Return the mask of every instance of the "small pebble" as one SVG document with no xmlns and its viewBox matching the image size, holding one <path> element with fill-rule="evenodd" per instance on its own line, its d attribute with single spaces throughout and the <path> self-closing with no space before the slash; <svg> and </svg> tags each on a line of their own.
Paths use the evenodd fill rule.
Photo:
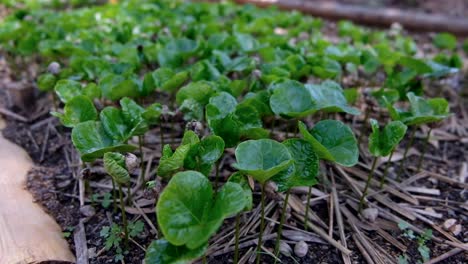
<svg viewBox="0 0 468 264">
<path fill-rule="evenodd" d="M 286 256 L 291 256 L 292 250 L 292 249 L 286 242 L 282 241 L 280 241 L 280 245 L 279 247 L 280 253 Z"/>
<path fill-rule="evenodd" d="M 451 219 L 447 219 L 443 224 L 443 228 L 448 231 L 450 230 L 453 225 L 455 225 L 456 221 L 456 219 L 450 218 Z"/>
<path fill-rule="evenodd" d="M 95 215 L 95 209 L 90 205 L 85 205 L 80 208 L 80 210 L 81 214 L 87 217 L 91 217 L 91 216 Z"/>
<path fill-rule="evenodd" d="M 362 213 L 363 217 L 371 222 L 374 222 L 377 218 L 379 214 L 378 209 L 374 208 L 366 208 L 368 209 L 364 209 Z"/>
<path fill-rule="evenodd" d="M 462 230 L 462 226 L 459 224 L 452 226 L 452 228 L 450 230 L 454 236 L 458 236 L 460 234 Z"/>
<path fill-rule="evenodd" d="M 127 153 L 125 156 L 125 163 L 126 167 L 129 172 L 132 172 L 140 166 L 137 156 L 132 153 Z"/>
<path fill-rule="evenodd" d="M 51 73 L 51 74 L 58 75 L 60 73 L 61 67 L 59 63 L 55 62 L 51 62 L 48 66 L 47 71 Z"/>
<path fill-rule="evenodd" d="M 302 258 L 303 257 L 307 255 L 308 251 L 308 246 L 306 242 L 302 241 L 301 241 L 295 244 L 294 251 L 295 255 Z"/>
</svg>

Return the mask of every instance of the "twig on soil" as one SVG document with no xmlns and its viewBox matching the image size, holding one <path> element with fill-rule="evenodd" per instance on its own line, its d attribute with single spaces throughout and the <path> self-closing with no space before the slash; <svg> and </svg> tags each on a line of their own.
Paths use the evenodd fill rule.
<svg viewBox="0 0 468 264">
<path fill-rule="evenodd" d="M 447 259 L 448 258 L 456 255 L 464 251 L 460 248 L 454 248 L 449 251 L 443 254 L 428 261 L 423 264 L 433 264 L 438 263 L 442 261 Z"/>
<path fill-rule="evenodd" d="M 81 219 L 74 232 L 74 240 L 76 255 L 76 263 L 79 264 L 88 264 L 88 252 L 86 236 L 84 225 L 84 221 L 85 220 Z"/>
<path fill-rule="evenodd" d="M 0 108 L 0 114 L 2 114 L 6 116 L 16 120 L 22 122 L 26 123 L 30 121 L 26 118 L 9 110 L 5 108 Z"/>
</svg>

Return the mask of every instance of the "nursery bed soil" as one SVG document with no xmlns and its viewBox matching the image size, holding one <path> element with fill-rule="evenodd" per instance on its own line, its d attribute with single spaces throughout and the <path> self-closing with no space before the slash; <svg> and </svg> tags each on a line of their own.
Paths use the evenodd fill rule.
<svg viewBox="0 0 468 264">
<path fill-rule="evenodd" d="M 46 113 L 32 123 L 24 123 L 5 117 L 8 126 L 3 130 L 4 137 L 19 145 L 25 149 L 36 163 L 36 167 L 29 172 L 27 185 L 37 202 L 41 204 L 48 213 L 54 217 L 61 227 L 72 250 L 75 251 L 72 230 L 80 220 L 85 218 L 80 211 L 79 200 L 77 194 L 77 182 L 73 175 L 74 171 L 68 166 L 64 151 L 70 151 L 72 147 L 70 140 L 69 129 L 60 126 L 55 118 L 50 120 L 50 125 L 57 130 L 61 137 L 52 132 L 45 140 L 46 126 L 33 130 L 31 126 L 50 117 Z M 96 264 L 107 263 L 114 263 L 114 251 L 104 251 L 104 240 L 99 233 L 103 226 L 109 226 L 111 222 L 120 223 L 120 213 L 111 214 L 112 208 L 104 209 L 98 205 L 94 205 L 95 214 L 86 221 L 85 225 L 88 248 L 91 252 L 95 252 L 99 256 L 90 258 L 90 263 Z M 427 158 L 423 168 L 432 172 L 437 172 L 452 178 L 457 177 L 460 164 L 468 158 L 468 144 L 455 141 L 447 141 L 438 150 L 429 145 L 427 153 L 445 161 L 443 162 Z M 340 252 L 332 246 L 313 243 L 308 243 L 309 247 L 308 255 L 303 258 L 294 257 L 300 263 L 343 263 Z M 425 179 L 416 182 L 418 186 L 439 189 L 441 193 L 438 198 L 465 203 L 468 197 L 466 191 L 440 181 L 432 182 Z M 457 238 L 464 243 L 468 242 L 467 230 L 468 226 L 468 216 L 447 208 L 445 211 L 440 211 L 444 215 L 443 219 L 454 218 L 462 225 L 463 231 Z M 141 263 L 145 252 L 133 243 L 130 243 L 129 254 L 125 256 L 126 263 Z M 395 257 L 401 253 L 392 245 L 373 232 L 368 233 L 369 238 Z M 405 238 L 395 232 L 392 236 L 397 238 L 408 247 L 406 254 L 410 256 L 419 256 L 416 242 Z M 353 263 L 365 263 L 350 236 L 351 232 L 347 232 L 348 246 L 353 252 L 351 259 Z M 431 251 L 431 257 L 439 256 L 452 248 L 432 242 L 426 243 Z M 135 239 L 137 243 L 146 248 L 154 237 L 149 231 L 149 227 L 145 224 L 145 230 L 141 236 Z M 466 263 L 468 256 L 466 251 L 444 260 L 443 263 L 456 264 Z M 313 207 L 314 212 L 326 222 L 328 221 L 328 206 L 322 203 Z M 208 257 L 208 263 L 232 263 L 233 254 L 226 254 L 212 258 Z M 411 156 L 406 164 L 416 166 L 418 160 L 418 156 Z M 34 110 L 28 113 L 15 108 L 11 110 L 26 116 L 34 114 Z M 7 104 L 1 101 L 6 98 L 5 92 L 0 88 L 0 106 Z M 415 149 L 422 150 L 422 139 L 417 139 L 415 143 Z M 285 263 L 296 263 L 293 259 L 284 256 L 280 259 Z M 430 39 L 427 34 L 421 34 L 416 40 L 425 41 Z M 264 244 L 268 248 L 274 248 L 274 239 Z M 269 263 L 273 260 L 269 257 L 263 257 L 264 263 Z M 234 221 L 230 219 L 225 222 L 225 226 L 233 225 Z M 155 214 L 148 214 L 149 218 L 155 223 Z M 383 1 L 388 4 L 398 6 L 395 1 Z M 327 23 L 327 27 L 333 29 L 335 24 Z M 255 193 L 254 199 L 258 203 L 259 195 Z M 416 259 L 410 259 L 408 263 L 416 263 Z M 182 128 L 186 125 L 181 122 L 177 126 Z M 240 250 L 241 257 L 247 250 Z M 47 146 L 43 148 L 43 142 L 47 142 Z M 351 2 L 344 0 L 336 0 L 340 2 Z M 466 75 L 462 81 L 466 84 Z M 99 179 L 104 175 L 95 175 Z M 425 1 L 414 1 L 421 4 Z M 468 14 L 467 8 L 462 11 Z M 3 79 L 0 74 L 0 84 Z M 44 100 L 44 94 L 39 95 Z M 445 157 L 442 155 L 445 149 Z"/>
</svg>

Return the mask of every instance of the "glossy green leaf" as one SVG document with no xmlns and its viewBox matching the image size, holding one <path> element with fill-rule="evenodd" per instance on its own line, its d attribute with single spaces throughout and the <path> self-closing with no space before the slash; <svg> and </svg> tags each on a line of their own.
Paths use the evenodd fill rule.
<svg viewBox="0 0 468 264">
<path fill-rule="evenodd" d="M 233 174 L 228 178 L 228 182 L 233 182 L 239 184 L 242 188 L 243 189 L 246 203 L 244 209 L 244 211 L 248 211 L 252 209 L 253 205 L 253 201 L 252 190 L 249 184 L 247 176 L 240 172 L 237 172 Z"/>
<path fill-rule="evenodd" d="M 109 74 L 100 81 L 99 85 L 101 89 L 103 96 L 111 100 L 115 101 L 120 99 L 124 97 L 136 97 L 139 93 L 139 89 L 138 85 L 134 79 L 130 79 L 125 77 L 125 76 L 113 74 Z"/>
<path fill-rule="evenodd" d="M 447 101 L 443 98 L 439 98 L 425 99 L 421 97 L 417 96 L 410 92 L 407 96 L 410 103 L 411 116 L 405 117 L 402 121 L 407 125 L 417 125 L 438 122 L 450 116 L 449 105 Z"/>
<path fill-rule="evenodd" d="M 378 122 L 374 119 L 370 120 L 372 132 L 369 138 L 369 150 L 371 154 L 377 157 L 389 155 L 391 152 L 399 143 L 403 138 L 407 130 L 407 126 L 400 121 L 392 121 L 387 124 L 382 131 L 380 131 Z"/>
<path fill-rule="evenodd" d="M 69 127 L 73 127 L 82 122 L 89 121 L 93 121 L 97 119 L 97 111 L 93 103 L 89 98 L 85 96 L 80 95 L 74 97 L 65 104 L 64 109 L 64 114 L 55 112 L 51 113 L 53 115 L 58 117 L 64 126 Z"/>
<path fill-rule="evenodd" d="M 184 167 L 187 169 L 196 170 L 206 175 L 210 173 L 214 163 L 221 157 L 224 151 L 225 144 L 222 138 L 218 136 L 211 135 L 203 139 L 197 143 L 192 145 L 190 150 L 184 161 Z"/>
<path fill-rule="evenodd" d="M 185 246 L 190 249 L 195 249 L 206 244 L 211 235 L 215 233 L 222 223 L 225 218 L 233 215 L 244 209 L 246 204 L 242 187 L 238 184 L 231 182 L 226 183 L 217 194 L 215 198 L 211 184 L 207 178 L 199 172 L 191 171 L 186 171 L 175 174 L 160 196 L 156 209 L 159 225 L 164 236 L 170 243 L 176 246 Z"/>
<path fill-rule="evenodd" d="M 306 126 L 301 121 L 299 124 L 299 130 L 303 137 L 312 144 L 314 150 L 321 159 L 323 159 L 338 163 L 343 166 L 351 167 L 358 163 L 359 151 L 357 144 L 357 141 L 351 129 L 340 121 L 332 120 L 323 120 L 315 124 L 314 128 L 308 131 Z"/>
<path fill-rule="evenodd" d="M 316 110 L 321 110 L 325 112 L 345 112 L 354 115 L 360 114 L 360 111 L 357 109 L 348 105 L 342 89 L 340 85 L 332 81 L 326 81 L 319 85 L 315 85 L 309 84 L 305 85 L 314 101 L 317 102 L 315 106 Z"/>
<path fill-rule="evenodd" d="M 148 123 L 146 121 L 142 116 L 145 111 L 145 109 L 139 105 L 133 100 L 129 98 L 125 97 L 120 100 L 121 107 L 123 116 L 125 121 L 131 128 L 131 133 L 130 131 L 131 136 L 142 135 L 148 131 L 149 129 Z"/>
<path fill-rule="evenodd" d="M 71 136 L 74 145 L 80 153 L 82 160 L 86 162 L 91 162 L 97 158 L 101 158 L 105 153 L 110 152 L 131 152 L 137 148 L 134 146 L 121 143 L 122 142 L 115 141 L 106 133 L 101 123 L 102 122 L 91 121 L 87 121 L 78 124 L 73 128 Z"/>
<path fill-rule="evenodd" d="M 176 97 L 176 101 L 178 105 L 182 104 L 184 100 L 189 99 L 191 99 L 203 105 L 207 104 L 212 94 L 215 92 L 212 86 L 207 82 L 203 81 L 198 81 L 200 82 L 193 82 L 183 87 L 177 92 Z"/>
<path fill-rule="evenodd" d="M 130 181 L 130 176 L 125 164 L 125 156 L 119 153 L 113 152 L 107 152 L 106 154 L 105 152 L 103 159 L 104 163 L 104 167 L 106 171 L 117 183 L 121 185 L 125 185 L 129 183 Z"/>
<path fill-rule="evenodd" d="M 304 117 L 311 114 L 316 111 L 315 103 L 307 89 L 304 86 L 304 85 L 298 82 L 289 80 L 278 84 L 275 84 L 272 90 L 272 94 L 270 98 L 270 106 L 273 112 L 278 115 L 290 117 L 299 118 Z"/>
<path fill-rule="evenodd" d="M 101 96 L 101 91 L 99 87 L 94 83 L 90 82 L 92 83 L 89 83 L 84 87 L 82 91 L 83 95 L 87 96 L 88 98 L 92 100 L 95 99 L 99 99 Z"/>
<path fill-rule="evenodd" d="M 316 177 L 319 169 L 319 159 L 316 153 L 314 152 L 312 144 L 305 140 L 301 139 L 289 139 L 281 143 L 286 146 L 294 162 L 285 170 L 272 177 L 272 181 L 276 183 L 280 192 L 286 191 L 293 187 L 300 186 L 311 186 L 317 183 Z"/>
<path fill-rule="evenodd" d="M 145 264 L 187 264 L 191 263 L 196 259 L 202 256 L 205 252 L 207 248 L 207 244 L 206 244 L 194 249 L 190 249 L 185 246 L 175 246 L 169 243 L 166 239 L 162 238 L 163 239 L 154 240 L 148 247 L 146 251 L 145 260 Z"/>
<path fill-rule="evenodd" d="M 233 166 L 237 169 L 251 176 L 263 184 L 272 177 L 288 167 L 293 161 L 289 152 L 285 146 L 280 143 L 270 139 L 260 139 L 258 140 L 250 140 L 243 142 L 236 147 L 235 154 L 237 162 Z"/>
<path fill-rule="evenodd" d="M 80 95 L 81 95 L 82 91 L 81 90 L 81 85 L 79 82 L 71 80 L 59 80 L 56 84 L 54 89 L 60 100 L 64 103 L 66 103 L 74 97 Z"/>
<path fill-rule="evenodd" d="M 457 44 L 457 40 L 455 36 L 449 33 L 440 33 L 436 34 L 433 40 L 434 45 L 438 47 L 439 48 L 452 50 L 456 48 Z"/>
<path fill-rule="evenodd" d="M 37 85 L 39 89 L 39 90 L 47 92 L 53 90 L 55 85 L 57 81 L 57 79 L 54 75 L 49 73 L 45 73 L 40 75 L 37 80 Z"/>
<path fill-rule="evenodd" d="M 124 142 L 128 140 L 131 136 L 131 127 L 127 124 L 125 120 L 122 112 L 120 109 L 110 106 L 103 109 L 100 113 L 100 119 L 105 130 L 108 135 L 112 138 L 117 141 Z"/>
</svg>

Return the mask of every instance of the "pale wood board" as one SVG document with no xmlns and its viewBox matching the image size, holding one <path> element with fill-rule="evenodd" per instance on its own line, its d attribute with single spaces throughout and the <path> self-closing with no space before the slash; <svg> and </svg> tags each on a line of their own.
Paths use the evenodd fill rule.
<svg viewBox="0 0 468 264">
<path fill-rule="evenodd" d="M 25 185 L 27 173 L 33 165 L 32 161 L 25 151 L 18 146 L 4 139 L 0 130 L 0 264 L 12 264 L 33 263 L 50 260 L 57 260 L 74 262 L 75 259 L 62 235 L 62 231 L 58 225 L 48 214 L 44 212 L 40 205 L 34 202 L 32 195 L 27 191 Z M 0 117 L 0 129 L 4 124 Z"/>
</svg>

